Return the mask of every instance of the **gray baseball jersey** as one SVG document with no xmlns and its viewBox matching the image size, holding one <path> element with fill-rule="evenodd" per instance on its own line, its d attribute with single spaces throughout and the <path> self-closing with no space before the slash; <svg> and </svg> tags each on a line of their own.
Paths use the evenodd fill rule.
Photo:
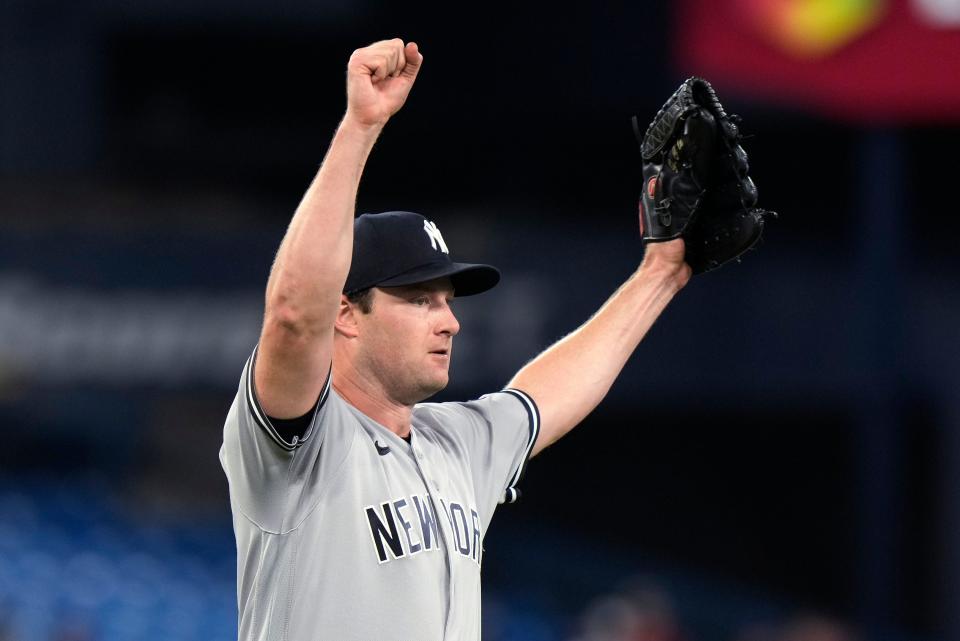
<svg viewBox="0 0 960 641">
<path fill-rule="evenodd" d="M 539 413 L 531 397 L 518 390 L 503 390 L 466 403 L 427 403 L 415 405 L 409 443 L 359 411 L 332 390 L 328 378 L 307 431 L 288 442 L 278 433 L 260 407 L 253 384 L 256 349 L 244 368 L 239 390 L 226 419 L 220 458 L 228 480 L 238 555 L 239 639 L 273 641 L 385 641 L 480 640 L 480 574 L 484 536 L 497 504 L 516 499 L 516 487 L 539 431 Z"/>
</svg>

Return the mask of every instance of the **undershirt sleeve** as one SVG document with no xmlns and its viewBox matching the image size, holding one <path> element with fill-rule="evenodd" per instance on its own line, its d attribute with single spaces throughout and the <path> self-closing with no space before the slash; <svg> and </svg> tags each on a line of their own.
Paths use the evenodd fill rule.
<svg viewBox="0 0 960 641">
<path fill-rule="evenodd" d="M 268 416 L 268 419 L 282 439 L 287 442 L 292 442 L 295 436 L 299 441 L 303 436 L 310 425 L 312 419 L 316 410 L 313 408 L 302 416 L 288 419 L 281 419 Z"/>
</svg>

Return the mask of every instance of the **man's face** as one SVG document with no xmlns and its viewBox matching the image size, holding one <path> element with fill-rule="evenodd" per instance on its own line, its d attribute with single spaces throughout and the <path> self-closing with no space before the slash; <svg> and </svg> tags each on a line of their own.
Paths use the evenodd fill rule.
<svg viewBox="0 0 960 641">
<path fill-rule="evenodd" d="M 382 387 L 393 400 L 410 405 L 426 399 L 447 386 L 453 338 L 461 329 L 450 306 L 454 290 L 449 278 L 444 277 L 423 283 L 408 286 L 377 288 L 373 289 L 372 308 L 369 314 L 357 313 L 360 342 L 358 356 L 367 372 L 376 377 Z"/>
</svg>

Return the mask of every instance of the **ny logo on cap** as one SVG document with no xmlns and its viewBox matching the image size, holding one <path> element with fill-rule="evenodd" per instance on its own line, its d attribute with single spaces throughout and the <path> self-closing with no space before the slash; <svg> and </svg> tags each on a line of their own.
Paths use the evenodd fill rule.
<svg viewBox="0 0 960 641">
<path fill-rule="evenodd" d="M 450 253 L 436 224 L 428 220 L 424 220 L 424 230 L 430 239 L 433 249 L 441 251 L 446 254 Z"/>
</svg>

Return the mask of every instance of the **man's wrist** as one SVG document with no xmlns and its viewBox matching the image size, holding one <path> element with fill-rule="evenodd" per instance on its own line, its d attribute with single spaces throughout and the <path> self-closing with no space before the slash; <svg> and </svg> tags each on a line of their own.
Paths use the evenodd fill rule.
<svg viewBox="0 0 960 641">
<path fill-rule="evenodd" d="M 637 275 L 642 275 L 644 279 L 660 283 L 677 291 L 683 288 L 690 278 L 692 273 L 691 269 L 684 261 L 679 263 L 654 256 L 647 256 L 641 264 Z"/>
<path fill-rule="evenodd" d="M 370 123 L 361 121 L 356 118 L 348 111 L 342 119 L 338 128 L 338 133 L 357 136 L 374 140 L 379 136 L 386 123 Z"/>
</svg>

